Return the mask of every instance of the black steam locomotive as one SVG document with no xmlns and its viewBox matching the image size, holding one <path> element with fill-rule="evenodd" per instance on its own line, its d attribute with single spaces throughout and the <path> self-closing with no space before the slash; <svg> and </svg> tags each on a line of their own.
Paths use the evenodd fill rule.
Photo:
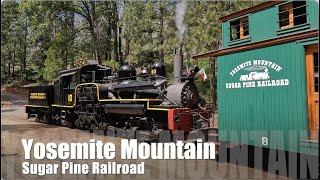
<svg viewBox="0 0 320 180">
<path fill-rule="evenodd" d="M 206 129 L 209 125 L 210 111 L 204 107 L 196 87 L 193 81 L 193 75 L 187 76 L 181 76 L 182 64 L 182 56 L 177 54 L 174 63 L 174 84 L 168 84 L 166 77 L 166 70 L 164 65 L 159 62 L 154 62 L 149 69 L 143 68 L 139 74 L 136 73 L 136 69 L 129 65 L 124 65 L 120 67 L 117 73 L 112 73 L 112 68 L 96 64 L 90 64 L 75 68 L 61 71 L 57 80 L 51 85 L 46 85 L 29 87 L 29 102 L 26 108 L 26 112 L 28 117 L 36 115 L 36 122 L 44 122 L 81 129 L 98 130 L 106 131 L 112 129 L 122 129 L 130 131 L 145 130 L 149 132 L 148 137 L 156 137 L 158 133 L 164 130 L 182 130 L 186 133 L 196 129 Z"/>
</svg>

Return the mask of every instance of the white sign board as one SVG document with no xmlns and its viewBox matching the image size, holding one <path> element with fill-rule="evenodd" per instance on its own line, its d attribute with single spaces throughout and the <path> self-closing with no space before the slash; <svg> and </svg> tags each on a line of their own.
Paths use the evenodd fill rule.
<svg viewBox="0 0 320 180">
<path fill-rule="evenodd" d="M 226 88 L 228 89 L 247 88 L 260 88 L 267 87 L 284 86 L 288 86 L 289 84 L 289 80 L 285 78 L 281 79 L 274 79 L 270 76 L 270 72 L 273 71 L 276 73 L 280 72 L 282 70 L 281 66 L 271 61 L 265 60 L 250 60 L 238 65 L 238 66 L 234 67 L 229 74 L 231 76 L 237 79 L 238 80 L 234 82 L 230 82 L 226 83 Z"/>
</svg>

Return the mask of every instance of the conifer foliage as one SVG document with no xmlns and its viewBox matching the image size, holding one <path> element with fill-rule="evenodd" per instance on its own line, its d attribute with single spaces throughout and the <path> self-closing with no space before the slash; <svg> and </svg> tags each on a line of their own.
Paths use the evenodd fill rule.
<svg viewBox="0 0 320 180">
<path fill-rule="evenodd" d="M 174 51 L 182 42 L 184 48 L 185 62 L 186 67 L 194 64 L 191 59 L 191 55 L 219 48 L 221 36 L 219 17 L 244 8 L 257 4 L 255 1 L 186 1 L 183 7 L 183 21 L 178 23 L 182 23 L 185 28 L 181 39 L 177 25 L 177 5 L 181 1 L 126 1 L 122 0 L 116 1 L 28 1 L 23 0 L 19 1 L 2 1 L 1 6 L 1 76 L 2 84 L 22 84 L 51 82 L 60 70 L 74 67 L 85 63 L 89 60 L 95 60 L 101 64 L 117 67 L 126 62 L 140 67 L 155 60 L 163 61 L 167 66 L 168 74 L 171 74 Z M 209 87 L 203 92 L 208 98 L 210 94 L 210 85 L 214 88 L 214 74 L 210 73 L 210 68 L 215 68 L 210 61 L 203 61 L 198 64 L 205 68 L 211 78 L 210 83 L 201 84 Z"/>
</svg>

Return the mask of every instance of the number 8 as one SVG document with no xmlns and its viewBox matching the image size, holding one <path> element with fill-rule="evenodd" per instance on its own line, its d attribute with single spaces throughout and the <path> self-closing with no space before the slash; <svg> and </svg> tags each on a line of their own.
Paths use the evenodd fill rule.
<svg viewBox="0 0 320 180">
<path fill-rule="evenodd" d="M 266 137 L 262 137 L 261 141 L 262 145 L 267 146 L 268 144 L 268 138 Z"/>
</svg>

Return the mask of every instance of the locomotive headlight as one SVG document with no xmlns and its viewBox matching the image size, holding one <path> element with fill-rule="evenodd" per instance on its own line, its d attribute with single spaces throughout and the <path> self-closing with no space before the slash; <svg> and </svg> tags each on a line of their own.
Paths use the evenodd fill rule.
<svg viewBox="0 0 320 180">
<path fill-rule="evenodd" d="M 177 124 L 180 120 L 180 116 L 179 115 L 176 115 L 174 116 L 174 120 Z"/>
</svg>

